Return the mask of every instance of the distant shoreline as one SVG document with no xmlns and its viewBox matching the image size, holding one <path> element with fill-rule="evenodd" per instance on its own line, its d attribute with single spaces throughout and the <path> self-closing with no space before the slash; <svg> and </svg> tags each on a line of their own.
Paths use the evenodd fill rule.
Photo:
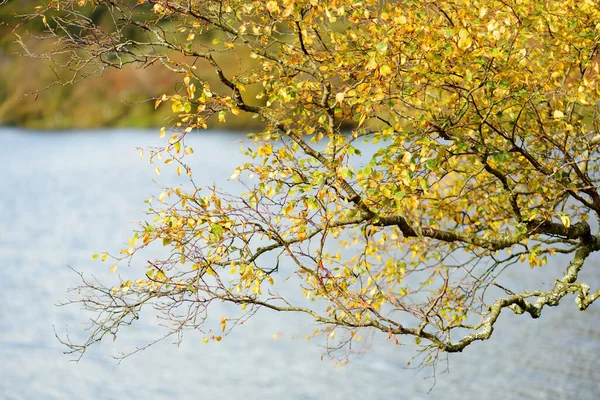
<svg viewBox="0 0 600 400">
<path fill-rule="evenodd" d="M 67 128 L 63 129 L 59 128 L 35 128 L 13 125 L 6 125 L 0 124 L 0 131 L 20 131 L 26 134 L 33 134 L 37 133 L 42 134 L 62 134 L 60 133 L 69 134 L 96 133 L 104 132 L 109 133 L 138 133 L 143 134 L 155 132 L 158 133 L 161 128 L 159 127 L 125 127 L 115 126 L 101 127 L 79 128 Z M 255 133 L 259 132 L 260 126 L 253 130 L 251 126 L 246 129 L 227 128 L 220 126 L 214 128 L 210 127 L 207 129 L 198 129 L 191 132 L 192 134 L 205 132 L 238 135 L 242 134 Z"/>
</svg>

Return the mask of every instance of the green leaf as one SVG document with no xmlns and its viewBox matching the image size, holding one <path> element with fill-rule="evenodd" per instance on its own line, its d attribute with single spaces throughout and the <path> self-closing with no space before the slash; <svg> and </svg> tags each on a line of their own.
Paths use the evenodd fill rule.
<svg viewBox="0 0 600 400">
<path fill-rule="evenodd" d="M 221 225 L 217 224 L 212 224 L 211 227 L 211 232 L 217 235 L 219 235 L 223 233 L 224 231 L 224 229 Z"/>
<path fill-rule="evenodd" d="M 298 174 L 294 174 L 293 173 L 292 178 L 293 183 L 298 184 L 303 182 L 303 181 L 302 177 Z"/>
<path fill-rule="evenodd" d="M 348 169 L 350 168 L 343 166 L 345 167 L 340 168 L 339 172 L 341 177 L 345 179 L 353 177 L 352 176 L 352 172 Z"/>
<path fill-rule="evenodd" d="M 386 42 L 382 41 L 383 42 L 379 42 L 376 46 L 377 51 L 382 54 L 385 54 L 388 48 L 388 44 Z"/>
<path fill-rule="evenodd" d="M 430 159 L 425 162 L 425 167 L 430 170 L 432 170 L 432 171 L 437 169 L 437 160 L 435 159 Z"/>
</svg>

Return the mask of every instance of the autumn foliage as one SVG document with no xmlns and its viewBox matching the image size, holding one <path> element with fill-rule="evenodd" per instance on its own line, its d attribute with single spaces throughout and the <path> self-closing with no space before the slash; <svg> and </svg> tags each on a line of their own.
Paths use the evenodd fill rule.
<svg viewBox="0 0 600 400">
<path fill-rule="evenodd" d="M 330 349 L 346 348 L 363 330 L 375 330 L 397 342 L 416 341 L 434 361 L 438 352 L 459 352 L 474 341 L 488 339 L 502 310 L 539 317 L 545 306 L 563 305 L 584 310 L 600 296 L 578 277 L 590 254 L 600 249 L 597 225 L 587 221 L 600 219 L 598 101 L 600 97 L 598 56 L 600 9 L 596 1 L 458 0 L 447 1 L 303 0 L 260 1 L 244 0 L 112 0 L 76 1 L 58 0 L 35 12 L 56 42 L 54 56 L 68 56 L 68 67 L 77 72 L 89 69 L 160 64 L 181 78 L 172 93 L 157 93 L 155 107 L 172 107 L 173 125 L 160 131 L 165 147 L 145 151 L 158 170 L 162 163 L 175 163 L 177 174 L 193 176 L 185 157 L 194 151 L 186 143 L 186 135 L 202 135 L 202 130 L 246 113 L 265 126 L 244 145 L 248 161 L 232 173 L 246 188 L 244 195 L 228 194 L 216 188 L 168 188 L 150 203 L 151 223 L 143 223 L 117 259 L 142 261 L 145 248 L 159 242 L 169 255 L 149 262 L 136 280 L 126 280 L 116 287 L 104 287 L 85 281 L 87 288 L 76 301 L 97 313 L 88 342 L 71 347 L 78 352 L 133 321 L 139 313 L 155 307 L 170 321 L 169 335 L 192 329 L 215 341 L 258 308 L 310 314 L 327 335 Z M 507 266 L 539 268 L 558 253 L 571 258 L 553 284 L 521 293 L 497 284 L 497 277 Z M 114 26 L 101 28 L 80 16 L 81 7 L 106 7 L 114 16 Z M 280 294 L 278 285 L 290 277 L 299 280 L 298 291 L 310 302 Z M 239 304 L 238 316 L 212 315 L 209 309 L 215 301 Z M 208 68 L 220 81 L 212 86 L 198 74 Z M 220 321 L 221 329 L 212 329 L 209 320 Z M 233 54 L 241 63 L 222 62 Z"/>
</svg>

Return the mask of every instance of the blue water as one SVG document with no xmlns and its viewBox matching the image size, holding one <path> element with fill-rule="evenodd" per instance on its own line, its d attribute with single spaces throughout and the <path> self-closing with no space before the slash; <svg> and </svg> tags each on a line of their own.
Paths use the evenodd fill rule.
<svg viewBox="0 0 600 400">
<path fill-rule="evenodd" d="M 0 129 L 1 191 L 0 208 L 0 398 L 7 399 L 231 399 L 351 399 L 364 398 L 447 399 L 600 399 L 600 307 L 596 303 L 585 312 L 578 312 L 572 298 L 565 299 L 559 308 L 547 309 L 540 320 L 507 314 L 502 316 L 491 340 L 473 345 L 449 359 L 449 373 L 437 373 L 434 387 L 430 370 L 419 372 L 405 367 L 415 348 L 408 346 L 396 346 L 377 335 L 366 352 L 341 368 L 322 356 L 323 350 L 318 337 L 308 342 L 304 338 L 316 328 L 308 318 L 263 311 L 219 343 L 202 344 L 200 335 L 189 333 L 178 348 L 168 340 L 118 363 L 111 357 L 157 338 L 163 332 L 152 317 L 121 333 L 116 342 L 108 341 L 92 347 L 79 363 L 71 362 L 53 332 L 82 339 L 82 324 L 89 316 L 76 307 L 55 307 L 66 298 L 67 289 L 76 285 L 79 277 L 68 267 L 105 281 L 115 280 L 102 263 L 91 260 L 91 254 L 105 250 L 117 252 L 124 246 L 136 221 L 144 218 L 144 198 L 162 192 L 157 184 L 168 183 L 168 171 L 157 177 L 146 160 L 140 160 L 136 147 L 158 144 L 156 132 L 112 131 L 45 133 Z M 240 136 L 204 132 L 193 137 L 195 182 L 201 183 L 225 182 L 241 158 L 238 152 Z M 557 264 L 534 270 L 527 268 L 509 270 L 503 279 L 532 287 L 539 281 L 551 284 L 566 265 Z M 596 289 L 600 283 L 599 257 L 591 259 L 582 277 Z M 119 267 L 124 274 L 135 272 L 135 267 Z"/>
</svg>

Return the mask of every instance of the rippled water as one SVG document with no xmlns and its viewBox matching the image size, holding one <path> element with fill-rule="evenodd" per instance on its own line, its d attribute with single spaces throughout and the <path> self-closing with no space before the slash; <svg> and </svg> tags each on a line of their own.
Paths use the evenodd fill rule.
<svg viewBox="0 0 600 400">
<path fill-rule="evenodd" d="M 2 268 L 0 283 L 0 397 L 10 399 L 128 399 L 132 398 L 275 399 L 345 399 L 364 398 L 451 399 L 600 399 L 600 309 L 597 303 L 584 313 L 578 312 L 571 297 L 558 308 L 546 309 L 540 321 L 504 313 L 491 340 L 470 346 L 461 354 L 450 356 L 449 374 L 438 374 L 435 388 L 425 374 L 404 368 L 414 349 L 409 346 L 395 346 L 383 338 L 375 338 L 370 350 L 340 369 L 326 359 L 322 361 L 319 339 L 307 343 L 303 338 L 315 328 L 306 317 L 261 312 L 220 343 L 202 344 L 200 336 L 189 333 L 179 348 L 165 341 L 118 364 L 109 355 L 133 349 L 161 334 L 153 320 L 145 321 L 122 334 L 116 342 L 101 343 L 90 350 L 80 363 L 71 362 L 54 336 L 54 331 L 77 335 L 86 316 L 76 308 L 58 308 L 53 305 L 64 299 L 67 289 L 77 284 L 77 276 L 69 267 L 103 279 L 113 278 L 100 263 L 91 261 L 90 254 L 105 250 L 119 251 L 129 237 L 133 221 L 143 219 L 144 199 L 161 191 L 153 181 L 153 167 L 140 160 L 134 147 L 155 144 L 156 132 L 125 131 L 53 133 L 42 133 L 0 129 L 0 157 L 3 169 L 0 175 L 0 260 Z M 240 158 L 236 141 L 242 137 L 212 133 L 194 136 L 196 181 L 208 183 L 225 181 Z M 528 287 L 539 281 L 551 284 L 565 265 L 550 265 L 541 270 L 508 270 L 504 279 Z M 600 286 L 600 258 L 594 257 L 587 266 L 585 274 L 587 281 Z M 284 332 L 276 341 L 272 334 Z"/>
</svg>

